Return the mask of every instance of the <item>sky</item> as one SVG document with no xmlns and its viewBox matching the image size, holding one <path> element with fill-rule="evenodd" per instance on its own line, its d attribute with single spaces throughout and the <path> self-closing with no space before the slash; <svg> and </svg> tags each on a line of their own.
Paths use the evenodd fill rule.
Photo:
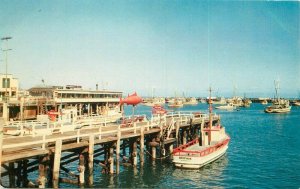
<svg viewBox="0 0 300 189">
<path fill-rule="evenodd" d="M 136 92 L 143 96 L 207 96 L 209 85 L 213 90 L 213 95 L 229 97 L 235 95 L 251 97 L 274 97 L 274 80 L 280 80 L 280 86 L 279 95 L 285 97 L 300 97 L 300 2 L 256 1 L 248 1 L 152 0 L 51 0 L 26 0 L 22 1 L 10 0 L 0 0 L 0 37 L 12 36 L 9 41 L 0 41 L 2 50 L 9 48 L 7 63 L 9 72 L 19 79 L 21 89 L 25 89 L 42 84 L 43 79 L 46 85 L 66 85 L 70 84 L 81 85 L 87 89 L 95 89 L 97 82 L 100 89 L 105 89 L 121 91 L 125 94 Z M 1 50 L 0 55 L 0 73 L 5 73 L 5 54 Z"/>
</svg>

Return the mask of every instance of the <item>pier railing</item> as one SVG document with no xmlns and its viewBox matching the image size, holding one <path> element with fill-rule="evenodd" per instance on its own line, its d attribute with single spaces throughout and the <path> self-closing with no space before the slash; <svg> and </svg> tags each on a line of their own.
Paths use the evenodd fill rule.
<svg viewBox="0 0 300 189">
<path fill-rule="evenodd" d="M 9 144 L 3 144 L 2 149 L 8 149 L 22 147 L 29 146 L 33 146 L 35 147 L 40 146 L 41 149 L 45 149 L 45 146 L 49 143 L 54 142 L 56 141 L 58 137 L 63 141 L 68 140 L 76 140 L 77 142 L 78 143 L 86 137 L 88 137 L 92 135 L 100 140 L 104 137 L 117 137 L 118 132 L 130 132 L 135 134 L 140 133 L 141 128 L 142 129 L 148 132 L 151 128 L 155 128 L 155 127 L 159 128 L 159 125 L 148 122 L 141 124 L 136 123 L 132 124 L 132 127 L 122 127 L 121 128 L 122 124 L 115 126 L 110 126 L 116 128 L 114 129 L 109 129 L 103 130 L 103 127 L 98 127 L 98 131 L 97 132 L 89 133 L 84 133 L 85 129 L 78 129 L 76 130 L 76 134 L 72 134 L 71 136 L 64 136 L 48 135 L 48 132 L 43 132 L 43 134 L 37 135 L 35 135 L 32 139 L 34 138 L 34 140 L 30 140 L 26 142 L 17 143 Z"/>
<path fill-rule="evenodd" d="M 17 136 L 31 136 L 50 135 L 57 133 L 62 133 L 70 131 L 74 131 L 82 129 L 95 128 L 100 128 L 104 126 L 115 125 L 120 125 L 122 128 L 127 127 L 136 127 L 137 123 L 145 122 L 151 127 L 155 126 L 160 127 L 162 132 L 164 127 L 168 126 L 171 127 L 167 130 L 173 130 L 175 122 L 179 122 L 179 124 L 190 124 L 191 120 L 195 121 L 199 120 L 200 121 L 204 118 L 207 122 L 208 118 L 208 115 L 203 113 L 197 112 L 192 112 L 171 112 L 167 114 L 163 115 L 153 115 L 149 120 L 146 115 L 138 115 L 125 117 L 121 119 L 115 123 L 111 123 L 117 118 L 114 116 L 83 116 L 76 120 L 71 122 L 59 121 L 51 122 L 48 120 L 43 122 L 34 120 L 35 121 L 13 121 L 7 122 L 4 126 L 4 134 L 8 135 Z M 173 121 L 173 126 L 170 126 L 172 123 Z M 218 117 L 215 114 L 214 117 Z"/>
</svg>

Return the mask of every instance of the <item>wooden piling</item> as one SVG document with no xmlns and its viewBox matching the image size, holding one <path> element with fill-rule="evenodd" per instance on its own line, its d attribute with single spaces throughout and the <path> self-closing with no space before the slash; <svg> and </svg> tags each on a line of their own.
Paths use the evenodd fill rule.
<svg viewBox="0 0 300 189">
<path fill-rule="evenodd" d="M 9 187 L 11 188 L 15 188 L 15 177 L 14 164 L 15 163 L 11 162 L 9 164 Z"/>
<path fill-rule="evenodd" d="M 183 144 L 184 146 L 187 142 L 187 131 L 185 129 L 183 132 L 183 138 L 182 142 L 183 140 Z"/>
<path fill-rule="evenodd" d="M 117 139 L 116 148 L 116 173 L 119 174 L 120 169 L 119 165 L 120 167 L 120 151 L 121 135 L 120 124 L 118 127 Z"/>
<path fill-rule="evenodd" d="M 59 178 L 60 162 L 61 157 L 62 141 L 61 139 L 57 139 L 55 145 L 54 164 L 53 162 L 53 188 L 58 188 Z"/>
<path fill-rule="evenodd" d="M 144 164 L 144 126 L 141 126 L 141 130 L 140 145 L 140 163 L 142 167 Z"/>
<path fill-rule="evenodd" d="M 19 189 L 21 187 L 22 177 L 21 173 L 22 169 L 22 161 L 18 161 L 17 164 L 17 169 L 16 174 L 17 178 L 16 185 Z"/>
<path fill-rule="evenodd" d="M 83 185 L 85 180 L 84 176 L 85 168 L 85 158 L 83 153 L 80 153 L 79 156 L 79 164 L 78 168 L 79 174 L 79 184 L 82 185 Z"/>
<path fill-rule="evenodd" d="M 172 154 L 173 150 L 173 145 L 172 143 L 169 147 L 169 153 Z"/>
<path fill-rule="evenodd" d="M 114 157 L 113 159 L 114 150 L 113 146 L 110 146 L 109 151 L 109 173 L 112 174 L 114 173 Z"/>
<path fill-rule="evenodd" d="M 89 155 L 88 160 L 89 176 L 88 183 L 91 187 L 93 184 L 93 170 L 94 158 L 93 160 L 94 154 L 94 143 L 95 143 L 94 141 L 95 137 L 94 135 L 90 135 L 89 138 L 89 146 L 88 153 Z"/>
<path fill-rule="evenodd" d="M 126 156 L 126 140 L 122 140 L 122 152 L 123 150 L 122 155 L 125 156 Z"/>
<path fill-rule="evenodd" d="M 46 186 L 46 163 L 47 159 L 45 155 L 44 157 L 40 157 L 39 160 L 39 170 L 38 185 L 39 188 L 45 188 Z"/>
<path fill-rule="evenodd" d="M 132 160 L 133 166 L 137 166 L 137 141 L 135 141 L 137 140 L 133 141 L 132 145 L 133 149 L 132 156 L 133 162 Z"/>
<path fill-rule="evenodd" d="M 100 163 L 100 167 L 101 165 L 103 169 L 102 168 L 102 173 L 108 173 L 109 158 L 109 154 L 108 145 L 104 144 L 103 146 L 104 152 L 104 162 L 102 166 Z"/>
<path fill-rule="evenodd" d="M 22 173 L 23 177 L 22 180 L 22 184 L 23 188 L 27 188 L 28 186 L 28 177 L 27 179 L 28 175 L 27 170 L 28 164 L 28 160 L 26 159 L 24 160 L 23 161 Z"/>
<path fill-rule="evenodd" d="M 156 147 L 153 146 L 152 149 L 152 160 L 155 160 L 156 158 Z"/>
<path fill-rule="evenodd" d="M 177 141 L 176 139 L 177 143 L 177 147 L 178 146 L 180 142 L 179 143 L 180 139 L 179 134 L 180 125 L 178 121 L 175 122 L 176 132 L 176 137 Z"/>
</svg>

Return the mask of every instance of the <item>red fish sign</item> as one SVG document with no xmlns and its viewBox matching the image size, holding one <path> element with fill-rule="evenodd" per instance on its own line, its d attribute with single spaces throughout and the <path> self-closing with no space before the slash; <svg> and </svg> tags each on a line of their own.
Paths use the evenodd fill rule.
<svg viewBox="0 0 300 189">
<path fill-rule="evenodd" d="M 128 105 L 132 105 L 134 106 L 142 102 L 142 98 L 138 96 L 137 96 L 136 92 L 131 95 L 127 95 L 129 96 L 125 98 L 124 99 L 120 98 L 120 104 L 122 104 L 126 103 Z"/>
</svg>

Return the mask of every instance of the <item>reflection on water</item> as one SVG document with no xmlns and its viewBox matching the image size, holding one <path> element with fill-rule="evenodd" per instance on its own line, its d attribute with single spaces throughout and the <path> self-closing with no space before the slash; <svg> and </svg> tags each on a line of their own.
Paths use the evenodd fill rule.
<svg viewBox="0 0 300 189">
<path fill-rule="evenodd" d="M 228 158 L 226 154 L 224 156 L 214 162 L 207 165 L 199 169 L 183 169 L 175 168 L 175 169 L 172 174 L 173 179 L 176 179 L 178 183 L 178 187 L 181 186 L 181 187 L 185 186 L 189 187 L 193 182 L 193 186 L 203 188 L 213 187 L 214 188 L 225 188 L 219 184 L 224 180 L 223 175 L 222 177 L 223 172 L 228 164 Z"/>
</svg>

